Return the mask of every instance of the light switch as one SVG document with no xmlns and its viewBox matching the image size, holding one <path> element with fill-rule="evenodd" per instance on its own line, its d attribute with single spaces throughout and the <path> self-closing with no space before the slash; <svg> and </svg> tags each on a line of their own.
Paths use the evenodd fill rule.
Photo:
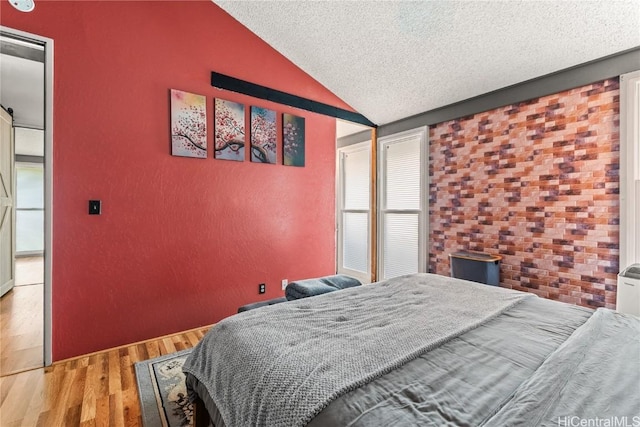
<svg viewBox="0 0 640 427">
<path fill-rule="evenodd" d="M 89 200 L 89 215 L 100 215 L 101 213 L 101 201 L 99 200 Z"/>
</svg>

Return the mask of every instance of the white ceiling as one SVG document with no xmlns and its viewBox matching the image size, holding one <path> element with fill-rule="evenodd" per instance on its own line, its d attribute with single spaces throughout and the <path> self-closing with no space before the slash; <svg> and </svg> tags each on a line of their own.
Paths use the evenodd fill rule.
<svg viewBox="0 0 640 427">
<path fill-rule="evenodd" d="M 44 125 L 44 63 L 5 54 L 0 54 L 0 102 L 3 106 L 14 110 L 14 122 L 16 126 L 22 126 L 33 127 L 42 129 Z"/>
<path fill-rule="evenodd" d="M 385 124 L 628 49 L 640 46 L 640 0 L 467 1 L 223 1 L 213 0 L 244 25 L 359 112 L 378 125 Z"/>
</svg>

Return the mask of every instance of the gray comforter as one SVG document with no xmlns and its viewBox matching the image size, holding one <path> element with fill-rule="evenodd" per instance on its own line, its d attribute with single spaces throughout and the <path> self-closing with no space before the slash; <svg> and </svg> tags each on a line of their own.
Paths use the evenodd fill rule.
<svg viewBox="0 0 640 427">
<path fill-rule="evenodd" d="M 432 349 L 473 329 L 504 312 L 530 295 L 429 274 L 419 274 L 395 279 L 370 286 L 354 288 L 314 297 L 312 302 L 302 300 L 251 311 L 226 319 L 215 326 L 195 349 L 183 368 L 204 386 L 227 426 L 303 426 L 336 398 L 390 372 Z"/>
<path fill-rule="evenodd" d="M 335 400 L 309 423 L 307 427 L 383 427 L 448 426 L 477 427 L 482 425 L 510 400 L 516 391 L 571 334 L 593 314 L 590 309 L 540 298 L 530 298 L 482 325 L 448 342 L 374 381 L 348 393 Z M 522 419 L 520 423 L 506 422 L 506 426 L 537 426 Z M 217 417 L 215 427 L 225 427 L 223 422 Z M 216 408 L 209 404 L 209 409 L 215 416 Z"/>
<path fill-rule="evenodd" d="M 599 309 L 567 340 L 519 387 L 514 395 L 486 425 L 499 427 L 509 425 L 558 426 L 585 425 L 640 426 L 640 318 L 629 315 L 622 315 L 606 309 Z"/>
</svg>

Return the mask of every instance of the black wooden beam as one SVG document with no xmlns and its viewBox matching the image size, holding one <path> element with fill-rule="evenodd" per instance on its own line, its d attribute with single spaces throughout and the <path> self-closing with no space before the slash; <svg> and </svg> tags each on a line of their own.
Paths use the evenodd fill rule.
<svg viewBox="0 0 640 427">
<path fill-rule="evenodd" d="M 211 83 L 214 87 L 231 91 L 289 106 L 302 109 L 316 113 L 372 127 L 377 127 L 375 124 L 359 113 L 353 112 L 284 92 L 259 85 L 212 71 L 211 79 Z"/>
</svg>

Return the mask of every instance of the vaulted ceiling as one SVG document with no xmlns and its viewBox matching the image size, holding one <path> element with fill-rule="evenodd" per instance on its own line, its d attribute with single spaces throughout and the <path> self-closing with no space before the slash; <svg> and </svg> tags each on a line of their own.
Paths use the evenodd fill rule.
<svg viewBox="0 0 640 427">
<path fill-rule="evenodd" d="M 640 46 L 640 0 L 615 0 L 443 1 L 215 1 L 232 16 L 362 114 L 378 125 L 385 124 L 619 52 Z"/>
</svg>

